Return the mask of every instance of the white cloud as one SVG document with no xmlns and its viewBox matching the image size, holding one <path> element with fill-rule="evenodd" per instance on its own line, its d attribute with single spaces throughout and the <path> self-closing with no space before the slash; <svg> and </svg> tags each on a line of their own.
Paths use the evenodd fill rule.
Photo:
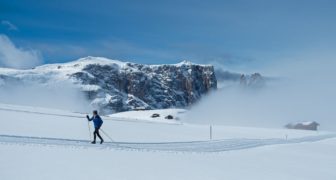
<svg viewBox="0 0 336 180">
<path fill-rule="evenodd" d="M 11 40 L 5 35 L 0 35 L 0 66 L 4 67 L 15 68 L 29 68 L 33 67 L 42 63 L 42 57 L 40 52 L 36 50 L 28 49 L 23 49 L 15 46 Z"/>
<path fill-rule="evenodd" d="M 1 23 L 2 25 L 7 27 L 8 29 L 9 30 L 18 31 L 17 25 L 16 27 L 12 22 L 11 24 L 11 22 L 6 20 L 2 20 Z"/>
</svg>

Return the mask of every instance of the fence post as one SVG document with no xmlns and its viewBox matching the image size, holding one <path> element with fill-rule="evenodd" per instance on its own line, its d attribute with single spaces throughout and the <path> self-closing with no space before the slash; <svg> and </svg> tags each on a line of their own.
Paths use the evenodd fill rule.
<svg viewBox="0 0 336 180">
<path fill-rule="evenodd" d="M 210 125 L 210 140 L 214 139 L 213 138 L 213 131 L 212 133 L 213 129 L 212 131 L 212 125 Z"/>
</svg>

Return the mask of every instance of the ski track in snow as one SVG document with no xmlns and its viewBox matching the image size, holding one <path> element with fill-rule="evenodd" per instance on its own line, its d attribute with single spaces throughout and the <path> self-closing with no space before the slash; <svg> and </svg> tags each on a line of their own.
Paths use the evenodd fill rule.
<svg viewBox="0 0 336 180">
<path fill-rule="evenodd" d="M 248 139 L 242 138 L 238 139 L 229 139 L 206 141 L 198 141 L 176 142 L 163 142 L 151 143 L 129 142 L 106 142 L 103 144 L 91 144 L 86 140 L 64 139 L 57 138 L 37 137 L 22 136 L 8 135 L 0 135 L 0 143 L 3 144 L 34 145 L 51 146 L 60 146 L 74 148 L 94 148 L 104 150 L 123 150 L 146 151 L 182 152 L 199 153 L 203 153 L 220 152 L 246 149 L 253 148 L 270 145 L 292 144 L 296 143 L 313 142 L 336 137 L 336 134 L 328 134 L 330 135 L 309 136 L 300 138 L 288 139 Z"/>
</svg>

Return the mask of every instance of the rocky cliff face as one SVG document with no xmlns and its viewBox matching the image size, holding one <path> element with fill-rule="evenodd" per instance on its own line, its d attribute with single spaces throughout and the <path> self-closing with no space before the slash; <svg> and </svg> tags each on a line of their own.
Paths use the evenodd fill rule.
<svg viewBox="0 0 336 180">
<path fill-rule="evenodd" d="M 10 82 L 27 84 L 27 82 L 33 81 L 40 84 L 50 84 L 60 81 L 66 81 L 76 85 L 80 90 L 84 92 L 87 98 L 95 108 L 99 109 L 103 114 L 140 109 L 148 109 L 171 108 L 173 107 L 184 108 L 198 101 L 204 95 L 212 90 L 217 89 L 217 83 L 214 71 L 214 67 L 210 65 L 202 65 L 190 63 L 185 61 L 178 64 L 170 65 L 147 65 L 123 62 L 111 60 L 105 58 L 87 57 L 70 63 L 45 65 L 29 70 L 24 70 L 0 69 L 0 86 L 4 86 Z"/>
<path fill-rule="evenodd" d="M 104 111 L 112 111 L 117 112 L 138 109 L 156 109 L 176 107 L 182 108 L 191 105 L 201 98 L 201 96 L 217 88 L 217 84 L 213 66 L 201 65 L 193 64 L 189 62 L 184 62 L 174 65 L 147 65 L 131 63 L 126 63 L 122 65 L 114 64 L 88 64 L 80 71 L 69 76 L 84 85 L 94 86 L 97 88 L 82 88 L 91 100 L 93 105 L 100 108 Z"/>
</svg>

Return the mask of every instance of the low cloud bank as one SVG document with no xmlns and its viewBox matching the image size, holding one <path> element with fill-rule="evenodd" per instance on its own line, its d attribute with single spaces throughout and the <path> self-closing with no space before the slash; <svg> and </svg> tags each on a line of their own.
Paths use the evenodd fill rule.
<svg viewBox="0 0 336 180">
<path fill-rule="evenodd" d="M 268 67 L 267 73 L 274 75 L 282 76 L 275 81 L 269 81 L 266 86 L 260 89 L 250 89 L 237 86 L 226 88 L 213 93 L 206 97 L 191 109 L 191 111 L 187 114 L 186 121 L 207 124 L 216 124 L 246 126 L 267 127 L 272 127 L 281 128 L 286 124 L 291 122 L 306 121 L 318 121 L 321 125 L 321 129 L 330 130 L 336 130 L 336 113 L 335 109 L 336 105 L 336 71 L 334 70 L 336 63 L 333 59 L 334 56 L 323 57 L 316 55 L 310 55 L 309 57 L 303 56 L 289 59 L 288 61 L 280 62 L 275 67 Z"/>
<path fill-rule="evenodd" d="M 13 83 L 4 85 L 0 87 L 0 102 L 3 103 L 21 105 L 32 106 L 37 107 L 52 108 L 65 110 L 75 112 L 91 112 L 92 108 L 89 103 L 86 99 L 85 95 L 79 89 L 68 83 L 63 82 L 61 83 L 56 83 L 49 85 L 34 83 L 25 84 L 19 83 Z"/>
</svg>

